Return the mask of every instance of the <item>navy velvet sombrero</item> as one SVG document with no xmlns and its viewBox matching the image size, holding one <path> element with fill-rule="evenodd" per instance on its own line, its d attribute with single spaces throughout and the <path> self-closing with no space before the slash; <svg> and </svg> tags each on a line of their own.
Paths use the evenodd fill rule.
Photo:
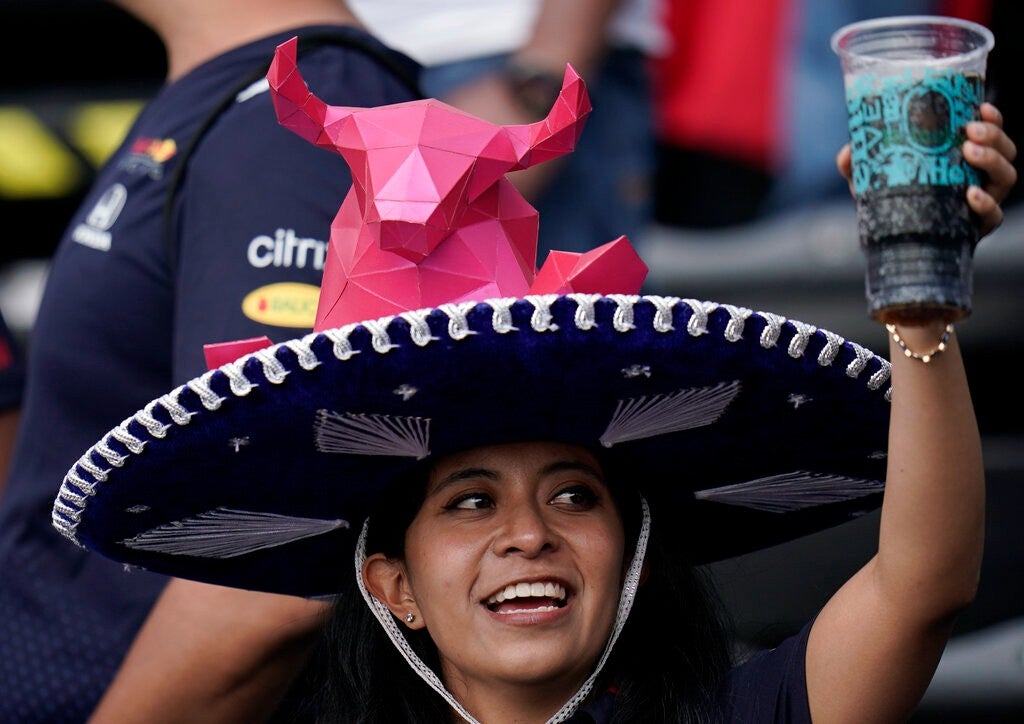
<svg viewBox="0 0 1024 724">
<path fill-rule="evenodd" d="M 67 539 L 113 559 L 161 573 L 242 588 L 309 596 L 332 594 L 351 571 L 353 547 L 363 521 L 387 488 L 415 465 L 455 451 L 500 442 L 552 440 L 596 449 L 611 470 L 624 473 L 652 502 L 653 525 L 683 536 L 694 562 L 711 561 L 771 545 L 837 524 L 879 506 L 883 484 L 889 413 L 889 362 L 833 334 L 777 315 L 692 299 L 635 296 L 646 269 L 624 237 L 585 254 L 553 252 L 536 272 L 537 216 L 504 175 L 571 151 L 590 107 L 583 81 L 568 67 L 562 93 L 547 119 L 523 126 L 493 126 L 433 99 L 369 109 L 331 107 L 313 96 L 298 75 L 294 40 L 279 46 L 267 77 L 280 122 L 301 136 L 348 159 L 355 181 L 332 226 L 314 334 L 237 356 L 159 398 L 110 431 L 69 469 L 53 505 L 53 524 Z"/>
<path fill-rule="evenodd" d="M 54 525 L 70 540 L 116 560 L 171 575 L 237 587 L 309 596 L 332 593 L 351 566 L 353 543 L 378 494 L 415 462 L 473 446 L 506 441 L 557 440 L 605 450 L 654 502 L 654 526 L 669 526 L 691 540 L 695 562 L 710 561 L 779 543 L 844 521 L 877 507 L 883 483 L 889 408 L 889 364 L 864 348 L 809 325 L 742 308 L 677 298 L 573 294 L 456 304 L 328 330 L 251 353 L 187 383 L 125 420 L 82 456 L 64 480 L 53 510 Z"/>
</svg>

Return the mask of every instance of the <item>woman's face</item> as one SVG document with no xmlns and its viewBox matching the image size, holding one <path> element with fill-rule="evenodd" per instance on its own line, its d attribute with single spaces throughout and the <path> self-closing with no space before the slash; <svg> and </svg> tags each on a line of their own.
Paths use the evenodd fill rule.
<svg viewBox="0 0 1024 724">
<path fill-rule="evenodd" d="M 595 458 L 583 448 L 555 443 L 525 443 L 483 447 L 442 458 L 430 474 L 425 500 L 406 535 L 406 574 L 419 619 L 427 628 L 439 651 L 446 683 L 455 696 L 470 695 L 477 688 L 528 687 L 533 695 L 547 687 L 560 702 L 572 694 L 590 673 L 609 636 L 617 608 L 624 568 L 624 533 L 621 518 Z"/>
</svg>

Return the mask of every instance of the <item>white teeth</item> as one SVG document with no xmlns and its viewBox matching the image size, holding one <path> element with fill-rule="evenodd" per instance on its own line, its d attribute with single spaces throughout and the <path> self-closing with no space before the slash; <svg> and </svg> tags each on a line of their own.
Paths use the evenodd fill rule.
<svg viewBox="0 0 1024 724">
<path fill-rule="evenodd" d="M 505 615 L 520 613 L 530 613 L 534 614 L 536 613 L 557 610 L 557 607 L 553 606 L 547 606 L 534 609 L 516 609 L 500 611 L 498 613 Z"/>
<path fill-rule="evenodd" d="M 504 589 L 491 596 L 487 601 L 488 604 L 500 603 L 510 599 L 530 597 L 546 597 L 564 600 L 567 595 L 562 585 L 550 582 L 543 583 L 539 582 L 522 582 L 517 584 L 510 584 Z"/>
</svg>

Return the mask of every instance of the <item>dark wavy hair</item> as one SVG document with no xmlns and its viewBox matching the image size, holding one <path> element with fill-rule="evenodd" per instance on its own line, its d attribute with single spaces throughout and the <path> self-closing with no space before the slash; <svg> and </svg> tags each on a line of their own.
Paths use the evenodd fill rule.
<svg viewBox="0 0 1024 724">
<path fill-rule="evenodd" d="M 648 572 L 638 591 L 630 614 L 594 691 L 603 691 L 614 685 L 616 692 L 612 722 L 675 722 L 701 724 L 717 721 L 715 693 L 730 663 L 726 620 L 711 579 L 703 570 L 690 564 L 677 536 L 664 534 L 668 526 L 659 525 L 657 501 L 651 501 L 652 523 L 646 558 Z M 313 654 L 272 721 L 361 724 L 391 724 L 398 721 L 416 724 L 450 724 L 453 716 L 449 705 L 418 676 L 389 639 L 361 596 L 353 572 L 345 571 L 339 595 Z M 370 519 L 367 553 L 381 552 L 390 557 L 402 558 L 405 531 L 417 513 L 422 497 L 409 495 L 407 486 L 402 494 L 382 496 L 388 509 L 375 512 Z M 639 531 L 639 496 L 613 487 L 612 491 L 621 511 L 635 511 L 624 516 L 627 540 L 636 541 Z M 420 658 L 440 676 L 438 652 L 426 630 L 404 631 L 409 642 Z M 397 483 L 425 488 L 425 469 L 421 468 Z"/>
</svg>

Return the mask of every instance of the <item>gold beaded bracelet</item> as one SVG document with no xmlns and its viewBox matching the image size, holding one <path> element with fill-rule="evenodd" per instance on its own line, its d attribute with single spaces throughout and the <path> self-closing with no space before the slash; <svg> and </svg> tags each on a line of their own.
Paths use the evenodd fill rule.
<svg viewBox="0 0 1024 724">
<path fill-rule="evenodd" d="M 888 323 L 884 326 L 888 332 L 906 357 L 918 360 L 927 365 L 932 359 L 945 350 L 950 337 L 954 330 L 954 326 L 950 323 L 946 325 L 943 333 L 936 347 L 928 353 L 920 354 L 909 349 L 901 336 L 898 332 L 894 324 Z"/>
</svg>

